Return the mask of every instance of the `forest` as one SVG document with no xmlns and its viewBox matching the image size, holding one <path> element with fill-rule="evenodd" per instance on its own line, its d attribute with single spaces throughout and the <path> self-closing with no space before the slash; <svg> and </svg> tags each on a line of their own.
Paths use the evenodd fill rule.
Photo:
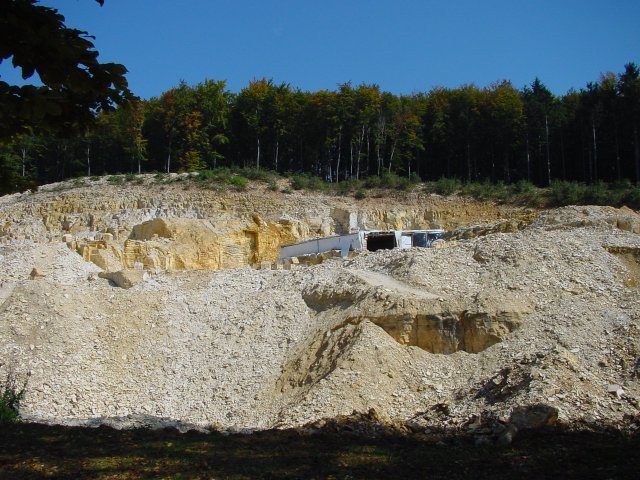
<svg viewBox="0 0 640 480">
<path fill-rule="evenodd" d="M 68 178 L 111 174 L 200 171 L 222 167 L 264 169 L 281 173 L 310 175 L 331 183 L 369 179 L 389 174 L 424 181 L 449 178 L 464 182 L 502 182 L 509 185 L 523 180 L 544 187 L 557 180 L 594 184 L 599 182 L 640 183 L 640 68 L 631 62 L 619 73 L 607 73 L 584 87 L 557 97 L 538 79 L 518 90 L 507 79 L 482 88 L 472 84 L 454 88 L 437 88 L 404 96 L 382 91 L 377 85 L 342 83 L 333 90 L 309 92 L 267 79 L 256 79 L 236 93 L 230 91 L 223 80 L 206 80 L 194 86 L 183 83 L 149 100 L 134 99 L 110 111 L 96 112 L 79 134 L 21 132 L 0 143 L 0 193 L 19 191 Z"/>
</svg>

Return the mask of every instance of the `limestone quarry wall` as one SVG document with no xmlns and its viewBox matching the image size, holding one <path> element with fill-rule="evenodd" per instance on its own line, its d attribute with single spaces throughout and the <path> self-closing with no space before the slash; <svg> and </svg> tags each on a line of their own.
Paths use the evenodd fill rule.
<svg viewBox="0 0 640 480">
<path fill-rule="evenodd" d="M 37 194 L 12 195 L 0 202 L 0 241 L 13 239 L 58 240 L 64 235 L 69 247 L 104 270 L 115 271 L 125 268 L 217 270 L 271 262 L 277 259 L 281 245 L 363 229 L 396 229 L 453 228 L 473 223 L 491 223 L 503 219 L 518 222 L 529 222 L 535 213 L 522 209 L 461 199 L 455 201 L 419 194 L 405 194 L 392 198 L 357 200 L 351 198 L 297 193 L 285 195 L 257 187 L 245 192 L 218 192 L 210 190 L 183 190 L 174 186 L 128 185 L 124 187 L 103 184 L 98 188 L 85 187 L 59 191 L 47 191 L 47 187 Z"/>
<path fill-rule="evenodd" d="M 241 194 L 151 185 L 119 187 L 104 184 L 99 187 L 0 197 L 0 379 L 11 371 L 30 382 L 21 409 L 24 419 L 74 425 L 154 426 L 180 424 L 188 428 L 245 429 L 285 427 L 372 409 L 385 416 L 409 421 L 420 428 L 466 428 L 484 418 L 506 418 L 520 406 L 544 404 L 555 408 L 563 421 L 612 422 L 637 417 L 640 394 L 640 215 L 630 210 L 601 207 L 568 207 L 539 213 L 503 206 L 412 194 L 363 201 L 318 195 L 277 194 L 259 186 Z M 361 228 L 435 228 L 449 229 L 443 248 L 369 251 L 350 258 L 331 258 L 319 265 L 270 271 L 247 268 L 225 270 L 275 258 L 279 244 Z"/>
</svg>

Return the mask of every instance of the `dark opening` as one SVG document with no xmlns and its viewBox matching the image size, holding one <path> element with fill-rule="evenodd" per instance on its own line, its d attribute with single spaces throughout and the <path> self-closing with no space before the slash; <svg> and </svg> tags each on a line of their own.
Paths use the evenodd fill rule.
<svg viewBox="0 0 640 480">
<path fill-rule="evenodd" d="M 425 232 L 417 232 L 413 233 L 413 246 L 416 247 L 428 247 L 427 237 L 427 233 Z"/>
<path fill-rule="evenodd" d="M 380 235 L 369 235 L 367 238 L 367 250 L 372 251 L 376 251 L 382 249 L 391 249 L 395 248 L 395 234 L 382 234 Z"/>
<path fill-rule="evenodd" d="M 438 232 L 434 233 L 429 233 L 427 236 L 427 240 L 428 246 L 432 246 L 430 245 L 436 240 L 440 239 L 444 237 L 444 233 L 442 232 Z"/>
</svg>

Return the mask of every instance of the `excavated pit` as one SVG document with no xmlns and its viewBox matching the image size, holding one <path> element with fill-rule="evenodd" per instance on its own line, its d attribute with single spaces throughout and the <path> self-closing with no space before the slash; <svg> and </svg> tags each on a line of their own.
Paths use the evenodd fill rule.
<svg viewBox="0 0 640 480">
<path fill-rule="evenodd" d="M 519 328 L 521 321 L 519 314 L 512 312 L 502 312 L 495 314 L 462 312 L 457 314 L 425 314 L 371 318 L 370 321 L 380 327 L 400 344 L 408 346 L 416 346 L 430 353 L 443 354 L 449 354 L 461 351 L 475 354 L 483 351 L 495 344 L 501 342 L 507 338 L 509 334 Z"/>
<path fill-rule="evenodd" d="M 478 353 L 505 339 L 522 324 L 522 316 L 530 311 L 527 306 L 520 304 L 511 309 L 512 304 L 506 303 L 505 308 L 486 311 L 472 302 L 468 304 L 458 301 L 452 301 L 398 281 L 388 276 L 372 272 L 357 271 L 349 273 L 332 285 L 315 285 L 304 290 L 302 294 L 307 306 L 319 315 L 344 318 L 348 324 L 356 325 L 364 321 L 369 321 L 381 328 L 401 345 L 418 347 L 430 353 L 439 354 L 450 354 L 459 351 Z"/>
</svg>

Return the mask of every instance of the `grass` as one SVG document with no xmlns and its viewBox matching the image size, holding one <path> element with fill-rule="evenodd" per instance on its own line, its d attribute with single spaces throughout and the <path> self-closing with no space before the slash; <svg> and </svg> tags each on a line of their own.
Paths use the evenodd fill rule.
<svg viewBox="0 0 640 480">
<path fill-rule="evenodd" d="M 34 424 L 14 424 L 5 429 L 0 437 L 0 479 L 77 478 L 114 479 L 153 478 L 188 479 L 204 478 L 237 479 L 262 478 L 352 478 L 445 478 L 449 480 L 464 478 L 636 478 L 640 463 L 638 435 L 626 437 L 614 430 L 592 431 L 572 431 L 561 427 L 521 433 L 510 447 L 475 446 L 472 437 L 451 433 L 424 435 L 387 434 L 374 438 L 343 431 L 337 432 L 325 429 L 311 435 L 292 430 L 258 432 L 251 435 L 189 432 L 181 434 L 173 430 L 115 430 L 107 427 L 91 428 L 50 426 Z"/>
</svg>

